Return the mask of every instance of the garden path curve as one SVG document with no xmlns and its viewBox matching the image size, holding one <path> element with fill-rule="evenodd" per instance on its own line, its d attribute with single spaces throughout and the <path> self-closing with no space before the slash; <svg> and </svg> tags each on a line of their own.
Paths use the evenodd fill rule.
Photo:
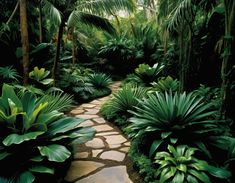
<svg viewBox="0 0 235 183">
<path fill-rule="evenodd" d="M 80 125 L 85 126 L 91 126 L 96 129 L 97 132 L 93 140 L 81 145 L 78 145 L 75 150 L 76 150 L 73 160 L 65 178 L 66 182 L 83 183 L 136 183 L 140 181 L 138 174 L 133 170 L 130 159 L 127 155 L 130 145 L 130 141 L 124 136 L 120 130 L 111 123 L 106 121 L 100 116 L 99 111 L 102 104 L 109 99 L 110 99 L 111 95 L 98 99 L 96 99 L 88 103 L 80 105 L 71 111 L 70 114 L 74 116 L 86 119 L 87 120 Z M 113 93 L 114 92 L 120 89 L 120 82 L 114 82 L 110 87 Z"/>
</svg>

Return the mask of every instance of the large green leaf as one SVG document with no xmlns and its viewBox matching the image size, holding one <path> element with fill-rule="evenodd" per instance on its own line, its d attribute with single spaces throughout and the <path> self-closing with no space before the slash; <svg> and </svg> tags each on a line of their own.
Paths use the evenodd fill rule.
<svg viewBox="0 0 235 183">
<path fill-rule="evenodd" d="M 53 136 L 60 133 L 64 133 L 68 131 L 72 130 L 82 122 L 85 120 L 80 118 L 64 117 L 66 118 L 63 118 L 50 124 L 49 123 L 48 130 L 48 134 L 49 136 Z"/>
<path fill-rule="evenodd" d="M 61 145 L 55 144 L 51 144 L 53 145 L 45 146 L 39 146 L 38 148 L 42 156 L 46 156 L 47 157 L 49 161 L 62 162 L 63 162 L 70 157 L 71 153 L 67 148 Z"/>
<path fill-rule="evenodd" d="M 19 177 L 15 183 L 33 183 L 35 179 L 35 177 L 31 172 L 27 171 L 25 172 L 23 172 Z"/>
<path fill-rule="evenodd" d="M 54 169 L 46 167 L 47 166 L 43 166 L 37 165 L 39 166 L 34 166 L 29 169 L 31 172 L 43 173 L 54 174 Z"/>
<path fill-rule="evenodd" d="M 156 140 L 152 143 L 149 153 L 149 157 L 152 157 L 153 155 L 161 144 L 163 143 L 163 140 Z"/>
<path fill-rule="evenodd" d="M 35 139 L 40 135 L 44 133 L 45 132 L 29 132 L 31 133 L 23 134 L 24 135 L 14 134 L 9 135 L 3 140 L 3 144 L 6 146 L 9 146 L 13 144 L 19 144 L 23 142 Z"/>
</svg>

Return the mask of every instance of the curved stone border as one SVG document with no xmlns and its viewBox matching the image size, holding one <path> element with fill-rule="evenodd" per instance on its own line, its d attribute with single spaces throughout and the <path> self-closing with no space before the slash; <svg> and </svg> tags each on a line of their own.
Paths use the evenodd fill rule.
<svg viewBox="0 0 235 183">
<path fill-rule="evenodd" d="M 78 145 L 75 150 L 74 160 L 73 160 L 65 178 L 65 180 L 69 182 L 84 183 L 133 183 L 129 177 L 127 170 L 126 160 L 128 151 L 130 146 L 130 142 L 127 138 L 123 136 L 121 131 L 112 124 L 103 119 L 99 114 L 100 106 L 112 96 L 108 96 L 98 99 L 94 100 L 89 103 L 80 105 L 69 113 L 74 116 L 86 119 L 86 121 L 80 125 L 85 126 L 91 126 L 95 128 L 97 132 L 93 140 L 81 145 Z M 119 90 L 121 82 L 116 82 L 110 86 L 113 92 Z"/>
</svg>

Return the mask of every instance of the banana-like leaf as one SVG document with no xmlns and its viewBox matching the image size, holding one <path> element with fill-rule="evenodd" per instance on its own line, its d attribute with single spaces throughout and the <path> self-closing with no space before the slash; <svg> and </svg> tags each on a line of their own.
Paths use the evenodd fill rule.
<svg viewBox="0 0 235 183">
<path fill-rule="evenodd" d="M 39 146 L 38 148 L 40 152 L 40 153 L 42 156 L 46 156 L 47 157 L 49 161 L 59 162 L 63 162 L 70 157 L 71 153 L 67 148 L 61 145 L 55 144 L 51 144 L 53 145 L 43 146 Z"/>
<path fill-rule="evenodd" d="M 9 135 L 3 140 L 3 144 L 6 146 L 9 146 L 13 144 L 18 144 L 23 143 L 23 142 L 32 140 L 37 138 L 38 136 L 43 134 L 44 133 L 46 132 L 29 132 L 31 133 L 22 134 L 24 135 L 14 134 Z"/>
</svg>

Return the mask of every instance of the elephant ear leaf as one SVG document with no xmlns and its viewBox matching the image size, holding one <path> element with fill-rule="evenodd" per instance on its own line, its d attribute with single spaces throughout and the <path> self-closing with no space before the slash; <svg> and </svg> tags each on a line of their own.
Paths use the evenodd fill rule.
<svg viewBox="0 0 235 183">
<path fill-rule="evenodd" d="M 55 144 L 51 144 L 53 145 L 45 146 L 39 146 L 38 148 L 40 152 L 40 153 L 42 156 L 46 156 L 47 157 L 49 161 L 59 162 L 63 162 L 70 157 L 71 153 L 68 149 L 61 145 Z"/>
<path fill-rule="evenodd" d="M 21 135 L 17 134 L 12 134 L 8 136 L 3 140 L 3 144 L 6 146 L 9 146 L 13 144 L 20 144 L 20 143 L 34 139 L 35 139 L 40 135 L 44 133 L 45 132 L 32 132 L 25 134 Z"/>
</svg>

